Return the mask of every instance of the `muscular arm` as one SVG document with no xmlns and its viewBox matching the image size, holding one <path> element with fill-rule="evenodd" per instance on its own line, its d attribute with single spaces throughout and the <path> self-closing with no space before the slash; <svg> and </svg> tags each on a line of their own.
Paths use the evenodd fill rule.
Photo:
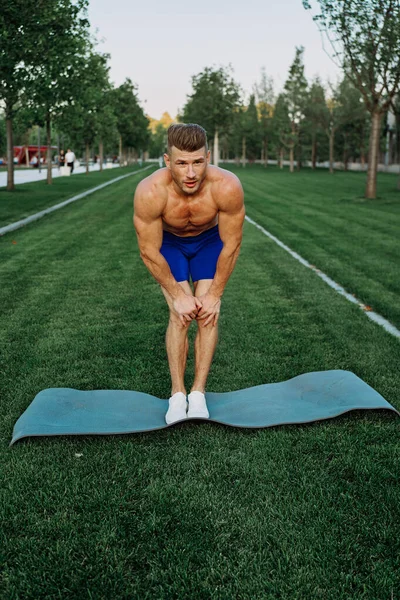
<svg viewBox="0 0 400 600">
<path fill-rule="evenodd" d="M 208 293 L 221 298 L 227 282 L 233 270 L 239 254 L 242 237 L 243 224 L 245 215 L 243 190 L 239 180 L 235 177 L 224 189 L 223 194 L 220 198 L 220 204 L 218 217 L 219 221 L 219 234 L 223 243 L 223 248 L 218 259 L 216 271 L 213 281 L 209 289 Z"/>
<path fill-rule="evenodd" d="M 163 202 L 153 194 L 147 182 L 141 182 L 136 189 L 134 200 L 134 216 L 133 220 L 136 231 L 140 253 L 142 259 L 147 268 L 153 276 L 168 292 L 172 298 L 176 298 L 183 293 L 182 287 L 177 282 L 173 276 L 167 262 L 160 252 L 163 236 L 162 216 L 163 206 Z"/>
</svg>

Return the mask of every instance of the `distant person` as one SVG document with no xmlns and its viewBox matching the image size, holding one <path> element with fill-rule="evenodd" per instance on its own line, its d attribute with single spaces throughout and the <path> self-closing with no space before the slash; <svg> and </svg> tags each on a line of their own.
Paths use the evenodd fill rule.
<svg viewBox="0 0 400 600">
<path fill-rule="evenodd" d="M 64 150 L 60 150 L 60 153 L 58 158 L 58 162 L 59 168 L 64 167 L 65 165 L 66 159 Z"/>
<path fill-rule="evenodd" d="M 73 173 L 74 165 L 74 163 L 76 159 L 74 152 L 71 151 L 71 149 L 68 149 L 66 155 L 65 154 L 65 159 L 67 164 L 71 169 L 71 174 Z"/>
<path fill-rule="evenodd" d="M 38 168 L 39 165 L 38 158 L 36 155 L 34 155 L 31 160 L 31 164 L 33 167 L 34 168 Z"/>
</svg>

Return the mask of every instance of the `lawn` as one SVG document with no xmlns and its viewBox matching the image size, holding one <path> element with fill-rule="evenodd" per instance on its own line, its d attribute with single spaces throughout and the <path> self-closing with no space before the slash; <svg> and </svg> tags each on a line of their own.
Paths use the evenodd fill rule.
<svg viewBox="0 0 400 600">
<path fill-rule="evenodd" d="M 49 185 L 44 181 L 40 181 L 16 185 L 13 192 L 7 191 L 6 187 L 0 187 L 0 227 L 4 226 L 24 218 L 65 200 L 79 193 L 89 189 L 140 168 L 139 164 L 122 169 L 105 169 L 101 172 L 99 171 L 80 174 L 75 174 L 69 177 L 58 177 L 53 179 L 53 183 Z"/>
<path fill-rule="evenodd" d="M 287 170 L 255 166 L 247 169 L 233 169 L 243 182 L 249 216 L 314 265 L 339 283 L 350 293 L 354 293 L 359 299 L 400 328 L 400 192 L 397 188 L 397 175 L 378 174 L 378 199 L 369 201 L 363 197 L 366 174 L 354 172 L 337 172 L 332 175 L 327 170 L 320 170 L 314 173 L 308 169 L 290 175 Z"/>
<path fill-rule="evenodd" d="M 388 411 L 356 411 L 329 421 L 256 430 L 237 429 L 206 422 L 186 423 L 151 433 L 125 436 L 31 438 L 8 448 L 14 423 L 39 391 L 51 387 L 140 390 L 167 399 L 170 389 L 164 339 L 168 316 L 163 296 L 139 258 L 132 222 L 132 192 L 144 173 L 111 186 L 0 239 L 0 304 L 2 308 L 0 343 L 1 452 L 0 457 L 0 598 L 11 599 L 227 599 L 394 599 L 400 597 L 400 464 L 399 417 Z M 242 251 L 223 298 L 220 325 L 220 341 L 209 378 L 208 391 L 228 391 L 291 378 L 305 372 L 332 369 L 352 370 L 400 410 L 400 343 L 249 223 L 245 223 Z M 245 187 L 247 214 L 347 288 L 354 283 L 350 274 L 359 274 L 352 289 L 385 315 L 396 320 L 397 282 L 390 279 L 399 211 L 399 197 L 390 193 L 390 179 L 382 178 L 381 203 L 362 202 L 363 179 L 355 174 L 290 173 L 254 167 L 239 173 Z M 187 384 L 193 379 L 193 349 L 188 360 Z M 370 252 L 360 248 L 375 230 Z"/>
</svg>

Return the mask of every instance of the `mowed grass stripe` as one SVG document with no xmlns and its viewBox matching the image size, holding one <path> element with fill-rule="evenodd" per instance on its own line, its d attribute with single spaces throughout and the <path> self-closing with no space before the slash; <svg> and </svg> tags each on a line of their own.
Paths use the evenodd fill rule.
<svg viewBox="0 0 400 600">
<path fill-rule="evenodd" d="M 133 181 L 128 179 L 87 199 L 69 211 L 62 210 L 20 232 L 17 247 L 0 244 L 2 277 L 1 302 L 6 299 L 9 311 L 0 331 L 2 388 L 1 393 L 0 514 L 2 521 L 0 544 L 3 569 L 0 590 L 3 597 L 44 598 L 224 598 L 309 598 L 317 593 L 327 599 L 392 597 L 400 585 L 396 561 L 400 549 L 399 456 L 398 417 L 383 411 L 356 412 L 312 425 L 278 427 L 258 431 L 234 429 L 209 423 L 189 423 L 166 430 L 130 436 L 37 438 L 7 448 L 14 422 L 39 390 L 57 385 L 85 389 L 136 389 L 166 398 L 170 390 L 164 340 L 169 315 L 161 291 L 140 260 L 132 222 Z M 208 390 L 225 391 L 285 379 L 310 370 L 346 368 L 358 374 L 398 408 L 400 346 L 397 342 L 297 262 L 246 223 L 241 254 L 223 297 L 219 344 L 210 375 Z M 13 309 L 8 283 L 18 286 L 19 301 Z M 188 385 L 193 377 L 194 361 L 192 346 L 188 362 Z"/>
<path fill-rule="evenodd" d="M 245 190 L 248 215 L 322 271 L 398 327 L 400 323 L 400 281 L 398 276 L 400 257 L 397 231 L 400 225 L 400 199 L 391 188 L 395 183 L 395 178 L 388 176 L 382 184 L 388 202 L 392 202 L 391 224 L 384 242 L 372 226 L 368 234 L 368 228 L 363 221 L 364 213 L 371 213 L 371 204 L 354 204 L 345 209 L 340 200 L 340 192 L 330 184 L 329 173 L 325 174 L 327 189 L 332 196 L 329 204 L 313 186 L 314 174 L 310 172 L 300 174 L 251 168 L 247 170 L 234 170 L 242 179 Z M 376 227 L 383 226 L 387 217 L 384 206 L 378 199 L 374 205 Z M 308 191 L 308 204 L 316 208 L 315 218 L 310 213 L 310 207 L 304 215 L 302 203 L 297 200 L 298 195 L 304 196 L 304 186 Z M 358 178 L 351 178 L 346 182 L 356 199 L 355 192 L 362 183 L 361 177 L 358 173 Z M 281 181 L 280 196 L 273 192 Z M 326 215 L 319 220 L 319 211 L 326 209 Z M 341 219 L 343 223 L 342 229 L 338 225 Z"/>
<path fill-rule="evenodd" d="M 53 183 L 49 185 L 44 181 L 31 182 L 26 184 L 18 184 L 13 192 L 9 192 L 5 187 L 0 189 L 0 228 L 27 217 L 52 206 L 81 192 L 87 190 L 117 177 L 141 169 L 140 164 L 128 167 L 124 168 L 103 169 L 103 171 L 91 172 L 87 174 L 75 174 L 69 177 L 58 177 L 53 179 Z"/>
<path fill-rule="evenodd" d="M 118 181 L 132 176 L 136 173 L 135 171 L 130 173 L 122 175 L 111 180 L 103 183 L 80 193 L 63 201 L 30 216 L 8 225 L 0 229 L 0 236 L 10 233 L 35 221 L 43 217 L 72 203 L 82 199 L 95 192 L 110 185 L 114 184 Z M 138 170 L 137 173 L 149 170 L 152 166 L 151 165 Z"/>
</svg>

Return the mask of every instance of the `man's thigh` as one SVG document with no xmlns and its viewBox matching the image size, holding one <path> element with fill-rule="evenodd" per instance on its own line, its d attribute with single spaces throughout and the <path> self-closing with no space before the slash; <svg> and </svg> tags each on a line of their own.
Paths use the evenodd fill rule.
<svg viewBox="0 0 400 600">
<path fill-rule="evenodd" d="M 203 295 L 207 293 L 210 287 L 213 280 L 214 279 L 202 279 L 195 282 L 194 283 L 195 296 L 198 297 Z"/>
</svg>

